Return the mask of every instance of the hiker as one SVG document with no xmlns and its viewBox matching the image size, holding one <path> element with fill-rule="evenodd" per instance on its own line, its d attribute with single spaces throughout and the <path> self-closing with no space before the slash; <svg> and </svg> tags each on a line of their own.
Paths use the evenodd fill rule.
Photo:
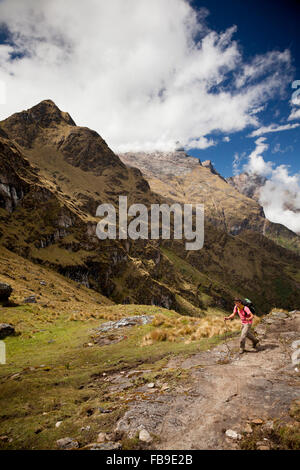
<svg viewBox="0 0 300 470">
<path fill-rule="evenodd" d="M 237 312 L 242 322 L 242 328 L 240 340 L 240 354 L 243 354 L 245 352 L 245 348 L 246 336 L 252 341 L 254 349 L 257 349 L 259 342 L 251 331 L 251 327 L 253 320 L 254 316 L 251 311 L 250 308 L 244 305 L 241 299 L 234 299 L 235 306 L 233 312 L 230 316 L 224 318 L 225 321 L 232 320 Z"/>
</svg>

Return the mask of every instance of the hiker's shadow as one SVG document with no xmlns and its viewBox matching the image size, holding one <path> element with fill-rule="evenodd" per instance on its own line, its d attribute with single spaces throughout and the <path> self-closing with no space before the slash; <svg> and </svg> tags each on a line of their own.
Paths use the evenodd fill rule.
<svg viewBox="0 0 300 470">
<path fill-rule="evenodd" d="M 275 349 L 279 347 L 277 344 L 271 343 L 266 343 L 268 344 L 264 344 L 260 346 L 259 346 L 257 350 L 247 350 L 247 353 L 257 353 L 262 352 L 267 350 L 271 350 Z"/>
<path fill-rule="evenodd" d="M 260 346 L 259 345 L 258 351 L 271 350 L 279 348 L 279 345 L 278 344 L 270 343 L 266 343 L 268 344 L 264 344 Z"/>
<path fill-rule="evenodd" d="M 7 301 L 0 301 L 0 307 L 8 308 L 12 307 L 16 307 L 20 306 L 20 305 L 10 300 L 5 300 Z"/>
</svg>

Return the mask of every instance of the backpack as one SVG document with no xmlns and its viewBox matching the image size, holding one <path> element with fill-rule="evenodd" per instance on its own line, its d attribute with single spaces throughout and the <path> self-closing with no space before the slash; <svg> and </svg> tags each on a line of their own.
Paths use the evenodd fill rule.
<svg viewBox="0 0 300 470">
<path fill-rule="evenodd" d="M 252 314 L 255 314 L 255 308 L 251 300 L 250 300 L 246 298 L 243 302 L 244 306 L 245 306 L 249 308 Z"/>
</svg>

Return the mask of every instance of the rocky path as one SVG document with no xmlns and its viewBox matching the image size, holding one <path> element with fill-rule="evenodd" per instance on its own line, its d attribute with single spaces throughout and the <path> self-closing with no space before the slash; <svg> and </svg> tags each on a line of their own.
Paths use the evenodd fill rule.
<svg viewBox="0 0 300 470">
<path fill-rule="evenodd" d="M 275 312 L 264 319 L 256 329 L 261 342 L 261 348 L 258 352 L 249 348 L 248 352 L 241 356 L 237 355 L 238 339 L 231 340 L 228 344 L 232 353 L 229 355 L 225 344 L 208 351 L 198 353 L 187 359 L 178 357 L 169 361 L 167 368 L 179 368 L 190 371 L 188 382 L 165 394 L 152 393 L 150 400 L 136 400 L 117 425 L 117 430 L 124 431 L 130 436 L 143 429 L 159 437 L 159 443 L 154 445 L 159 449 L 239 449 L 239 439 L 244 432 L 252 432 L 248 422 L 256 422 L 266 426 L 272 426 L 273 419 L 288 415 L 288 410 L 292 401 L 300 398 L 300 367 L 297 363 L 299 356 L 298 351 L 300 335 L 300 312 L 296 311 L 287 315 Z"/>
</svg>

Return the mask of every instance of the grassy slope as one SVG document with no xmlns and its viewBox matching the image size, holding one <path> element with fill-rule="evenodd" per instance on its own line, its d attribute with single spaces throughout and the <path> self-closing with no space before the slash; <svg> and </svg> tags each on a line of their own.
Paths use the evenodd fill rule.
<svg viewBox="0 0 300 470">
<path fill-rule="evenodd" d="M 0 322 L 8 322 L 16 326 L 17 336 L 6 338 L 7 364 L 0 366 L 0 414 L 1 436 L 7 435 L 11 442 L 0 441 L 0 448 L 25 449 L 54 448 L 57 439 L 71 435 L 83 445 L 95 440 L 99 431 L 111 431 L 117 420 L 125 410 L 128 402 L 134 397 L 137 385 L 155 380 L 166 382 L 170 385 L 184 378 L 178 370 L 172 370 L 167 373 L 162 370 L 164 362 L 172 355 L 181 353 L 188 354 L 207 348 L 221 340 L 223 336 L 201 337 L 191 341 L 190 325 L 195 325 L 196 318 L 182 317 L 176 312 L 157 307 L 138 305 L 114 305 L 110 300 L 91 290 L 77 284 L 50 270 L 27 261 L 1 248 L 0 259 L 0 281 L 9 282 L 14 289 L 9 306 L 0 306 Z M 151 314 L 158 319 L 151 324 L 129 328 L 116 332 L 127 337 L 119 343 L 102 346 L 92 343 L 93 328 L 105 321 L 139 314 Z M 102 379 L 104 371 L 109 377 L 118 371 L 125 371 L 132 368 L 137 368 L 145 371 L 131 387 L 122 393 L 108 391 L 109 384 Z M 142 339 L 161 329 L 161 324 L 175 335 L 172 341 L 155 341 L 149 344 Z M 23 304 L 23 298 L 34 293 L 38 295 L 36 304 Z M 222 310 L 208 309 L 208 316 L 220 318 L 223 314 Z M 101 414 L 98 407 L 113 409 L 111 413 Z M 92 428 L 82 433 L 81 428 L 88 425 Z M 56 421 L 64 421 L 60 428 L 55 427 Z M 46 287 L 39 283 L 46 280 Z"/>
</svg>

